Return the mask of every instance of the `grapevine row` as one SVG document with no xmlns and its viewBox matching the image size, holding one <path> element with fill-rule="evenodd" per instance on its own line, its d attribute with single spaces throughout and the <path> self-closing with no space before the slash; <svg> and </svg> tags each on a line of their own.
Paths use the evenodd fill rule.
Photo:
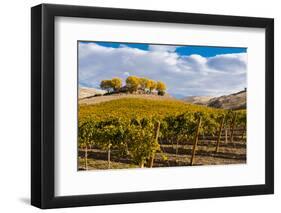
<svg viewBox="0 0 281 213">
<path fill-rule="evenodd" d="M 176 155 L 179 143 L 184 143 L 190 141 L 193 143 L 193 147 L 190 165 L 193 165 L 199 135 L 206 135 L 217 136 L 216 152 L 218 151 L 223 127 L 231 130 L 230 135 L 230 140 L 233 141 L 233 131 L 235 127 L 240 127 L 246 130 L 246 111 L 230 111 L 220 112 L 188 112 L 178 115 L 170 115 L 165 117 L 159 118 L 154 117 L 150 118 L 133 118 L 129 119 L 119 118 L 112 118 L 101 120 L 88 119 L 79 122 L 78 131 L 78 146 L 85 151 L 85 168 L 88 168 L 87 161 L 88 149 L 93 146 L 108 152 L 108 168 L 110 168 L 110 154 L 111 150 L 116 151 L 120 156 L 129 158 L 140 167 L 153 167 L 154 156 L 156 152 L 160 153 L 165 157 L 160 148 L 160 144 L 164 143 L 172 144 L 176 144 Z"/>
</svg>

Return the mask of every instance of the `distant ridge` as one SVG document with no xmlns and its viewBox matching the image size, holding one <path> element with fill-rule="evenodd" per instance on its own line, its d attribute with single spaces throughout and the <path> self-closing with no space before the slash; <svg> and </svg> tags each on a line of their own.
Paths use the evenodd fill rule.
<svg viewBox="0 0 281 213">
<path fill-rule="evenodd" d="M 245 90 L 235 93 L 218 97 L 204 96 L 194 96 L 183 98 L 184 101 L 195 104 L 199 105 L 203 105 L 216 108 L 229 109 L 237 110 L 240 109 L 246 109 L 246 99 L 247 93 L 246 88 Z"/>
<path fill-rule="evenodd" d="M 106 93 L 106 92 L 107 91 L 98 89 L 85 87 L 80 87 L 79 90 L 78 95 L 80 100 L 81 99 L 85 99 L 93 97 L 98 95 L 102 95 Z"/>
<path fill-rule="evenodd" d="M 207 105 L 209 100 L 215 97 L 211 96 L 189 96 L 182 99 L 183 100 L 187 102 L 199 105 Z"/>
</svg>

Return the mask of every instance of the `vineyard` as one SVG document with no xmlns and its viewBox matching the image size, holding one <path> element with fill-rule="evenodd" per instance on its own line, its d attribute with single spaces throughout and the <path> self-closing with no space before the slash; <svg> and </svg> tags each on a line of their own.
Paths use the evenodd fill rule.
<svg viewBox="0 0 281 213">
<path fill-rule="evenodd" d="M 229 110 L 217 109 L 185 103 L 185 102 L 174 100 L 150 100 L 138 98 L 121 98 L 123 99 L 113 100 L 91 105 L 81 104 L 79 106 L 78 143 L 78 150 L 79 170 L 126 168 L 130 168 L 182 166 L 246 163 L 246 110 L 233 111 Z"/>
</svg>

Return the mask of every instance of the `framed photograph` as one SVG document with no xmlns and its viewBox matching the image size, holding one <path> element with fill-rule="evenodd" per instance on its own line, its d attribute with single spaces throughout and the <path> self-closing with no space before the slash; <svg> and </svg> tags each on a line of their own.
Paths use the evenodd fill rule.
<svg viewBox="0 0 281 213">
<path fill-rule="evenodd" d="M 40 208 L 52 208 L 146 202 L 268 194 L 274 193 L 274 20 L 269 18 L 244 17 L 171 12 L 43 4 L 31 8 L 31 59 L 32 130 L 31 151 L 31 204 Z"/>
</svg>

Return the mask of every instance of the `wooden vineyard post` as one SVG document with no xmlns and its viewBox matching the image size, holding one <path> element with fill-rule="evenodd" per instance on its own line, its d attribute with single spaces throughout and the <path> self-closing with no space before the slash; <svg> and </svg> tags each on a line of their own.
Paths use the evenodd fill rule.
<svg viewBox="0 0 281 213">
<path fill-rule="evenodd" d="M 141 161 L 139 164 L 140 168 L 144 168 L 144 161 Z"/>
<path fill-rule="evenodd" d="M 219 145 L 220 143 L 222 130 L 225 118 L 225 117 L 224 115 L 221 119 L 219 130 L 218 135 L 216 146 L 216 148 L 215 152 L 217 153 L 219 149 Z"/>
<path fill-rule="evenodd" d="M 241 140 L 242 141 L 243 141 L 245 132 L 246 132 L 246 126 L 245 124 L 242 131 Z"/>
<path fill-rule="evenodd" d="M 237 114 L 235 112 L 234 116 L 231 128 L 231 133 L 230 138 L 231 144 L 233 141 L 233 137 L 235 125 L 236 119 Z"/>
<path fill-rule="evenodd" d="M 161 124 L 158 120 L 156 128 L 155 140 L 155 143 L 158 143 L 158 139 L 160 130 L 160 124 Z M 148 163 L 149 168 L 152 168 L 153 166 L 155 156 L 155 152 L 153 152 L 150 157 L 149 160 L 149 165 Z"/>
<path fill-rule="evenodd" d="M 227 136 L 228 138 L 227 133 L 227 126 L 225 126 L 225 143 L 229 142 L 228 141 L 228 139 Z"/>
<path fill-rule="evenodd" d="M 176 141 L 176 158 L 178 154 L 178 144 L 179 142 L 177 138 Z"/>
<path fill-rule="evenodd" d="M 108 146 L 108 157 L 107 155 L 108 159 L 108 169 L 112 168 L 111 167 L 111 158 L 110 160 L 111 152 L 111 142 Z"/>
<path fill-rule="evenodd" d="M 87 144 L 86 142 L 85 149 L 85 170 L 88 170 L 88 159 L 87 161 L 88 155 L 88 151 Z"/>
<path fill-rule="evenodd" d="M 195 154 L 197 146 L 199 133 L 201 122 L 201 118 L 199 115 L 197 126 L 196 132 L 194 140 L 193 148 L 192 153 L 190 164 L 192 166 L 194 162 Z"/>
</svg>

